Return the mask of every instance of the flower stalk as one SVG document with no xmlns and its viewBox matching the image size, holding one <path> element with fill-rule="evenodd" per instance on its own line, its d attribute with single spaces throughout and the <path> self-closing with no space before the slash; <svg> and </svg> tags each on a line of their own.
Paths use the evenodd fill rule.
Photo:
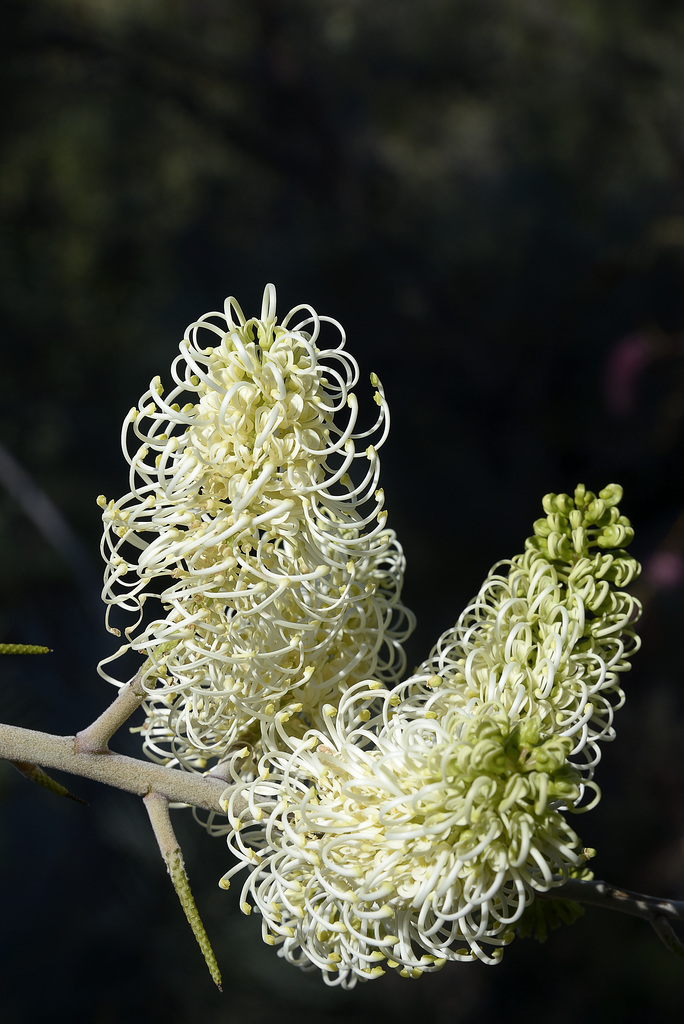
<svg viewBox="0 0 684 1024">
<path fill-rule="evenodd" d="M 598 907 L 638 917 L 653 922 L 657 917 L 680 921 L 684 920 L 684 901 L 659 898 L 626 890 L 597 879 L 569 878 L 563 882 L 562 888 L 542 895 L 548 898 L 560 897 L 577 901 L 585 905 Z"/>
<path fill-rule="evenodd" d="M 634 916 L 647 920 L 668 950 L 684 960 L 684 945 L 672 928 L 671 921 L 684 922 L 684 901 L 664 899 L 626 890 L 600 880 L 571 878 L 565 881 L 560 891 L 539 894 L 543 898 L 552 898 L 556 896 L 583 904 Z"/>
</svg>

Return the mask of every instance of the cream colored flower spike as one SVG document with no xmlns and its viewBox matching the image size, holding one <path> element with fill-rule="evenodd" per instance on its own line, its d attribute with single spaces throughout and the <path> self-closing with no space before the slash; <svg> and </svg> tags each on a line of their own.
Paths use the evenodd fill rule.
<svg viewBox="0 0 684 1024">
<path fill-rule="evenodd" d="M 149 756 L 199 771 L 224 758 L 235 744 L 250 743 L 260 753 L 262 731 L 276 719 L 287 735 L 299 735 L 321 722 L 321 707 L 359 679 L 373 677 L 396 683 L 405 665 L 401 645 L 414 621 L 399 601 L 405 561 L 394 532 L 386 528 L 377 449 L 387 437 L 389 417 L 382 386 L 372 375 L 378 409 L 375 425 L 364 431 L 357 427 L 358 365 L 345 350 L 342 325 L 305 305 L 294 308 L 278 324 L 274 286 L 266 286 L 260 317 L 247 319 L 235 299 L 226 299 L 223 312 L 207 313 L 189 327 L 171 370 L 174 385 L 166 394 L 158 376 L 124 422 L 123 449 L 130 466 L 130 491 L 116 502 L 103 499 L 106 624 L 115 635 L 124 629 L 126 641 L 99 669 L 108 680 L 104 665 L 131 649 L 146 657 L 143 682 L 149 696 L 143 736 Z"/>
<path fill-rule="evenodd" d="M 240 901 L 245 913 L 253 908 L 261 915 L 263 936 L 286 960 L 305 968 L 319 968 L 327 984 L 348 987 L 393 969 L 408 978 L 438 969 L 449 960 L 497 963 L 535 896 L 561 885 L 569 876 L 586 874 L 587 853 L 567 817 L 597 803 L 601 793 L 592 779 L 602 742 L 613 738 L 612 714 L 624 699 L 619 682 L 639 644 L 632 628 L 640 612 L 638 601 L 622 589 L 640 572 L 637 562 L 624 549 L 634 535 L 629 521 L 619 511 L 622 489 L 612 484 L 596 496 L 579 485 L 572 496 L 550 494 L 543 499 L 546 518 L 537 521 L 523 553 L 493 567 L 479 593 L 415 674 L 389 694 L 377 683 L 360 682 L 344 694 L 323 723 L 285 751 L 283 740 L 267 744 L 253 780 L 241 777 L 236 757 L 233 788 L 224 797 L 232 828 L 227 844 L 238 862 L 221 879 L 224 888 L 241 868 L 247 872 Z"/>
</svg>

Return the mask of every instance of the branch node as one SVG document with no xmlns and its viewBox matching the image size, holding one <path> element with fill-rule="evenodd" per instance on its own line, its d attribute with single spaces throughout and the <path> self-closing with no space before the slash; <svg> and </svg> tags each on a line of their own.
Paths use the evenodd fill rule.
<svg viewBox="0 0 684 1024">
<path fill-rule="evenodd" d="M 145 692 L 140 684 L 142 668 L 126 685 L 112 702 L 94 722 L 76 734 L 75 751 L 83 753 L 104 754 L 109 752 L 108 743 L 112 736 L 137 709 L 145 698 Z"/>
</svg>

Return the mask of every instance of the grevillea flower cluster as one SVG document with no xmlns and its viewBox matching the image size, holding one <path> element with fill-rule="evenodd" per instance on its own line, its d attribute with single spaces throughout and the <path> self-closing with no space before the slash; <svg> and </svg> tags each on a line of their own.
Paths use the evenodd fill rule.
<svg viewBox="0 0 684 1024">
<path fill-rule="evenodd" d="M 599 741 L 613 739 L 613 712 L 625 702 L 619 676 L 630 668 L 630 657 L 640 644 L 631 627 L 640 614 L 637 600 L 621 588 L 631 583 L 641 568 L 625 548 L 633 538 L 633 529 L 618 507 L 623 489 L 611 484 L 596 496 L 579 485 L 573 496 L 549 494 L 542 500 L 546 517 L 534 522 L 534 535 L 526 541 L 524 554 L 494 565 L 475 600 L 466 608 L 454 628 L 443 635 L 415 679 L 443 679 L 443 692 L 455 691 L 468 706 L 497 704 L 513 721 L 538 717 L 543 735 L 560 735 L 573 741 L 567 758 L 581 773 L 587 785 L 600 758 Z M 426 694 L 417 682 L 411 699 L 419 704 L 427 699 L 436 715 L 442 711 L 439 697 L 435 703 L 429 683 Z"/>
<path fill-rule="evenodd" d="M 494 567 L 479 593 L 418 672 L 390 694 L 375 684 L 357 683 L 342 698 L 323 729 L 313 729 L 295 744 L 275 735 L 251 783 L 241 778 L 236 754 L 235 786 L 225 800 L 232 826 L 228 844 L 239 861 L 224 877 L 224 886 L 241 867 L 249 872 L 240 898 L 246 913 L 254 906 L 262 916 L 264 939 L 294 964 L 319 967 L 328 983 L 347 987 L 393 968 L 412 978 L 452 960 L 497 961 L 533 895 L 561 884 L 586 861 L 580 840 L 565 815 L 595 805 L 600 794 L 592 778 L 601 740 L 612 739 L 612 711 L 624 700 L 618 681 L 638 643 L 631 629 L 639 605 L 619 587 L 632 580 L 639 567 L 623 548 L 633 536 L 629 523 L 618 511 L 621 488 L 612 485 L 596 496 L 579 486 L 573 496 L 549 495 L 543 500 L 547 518 L 539 520 L 523 554 Z"/>
<path fill-rule="evenodd" d="M 265 289 L 260 318 L 247 319 L 234 298 L 227 299 L 222 313 L 208 313 L 189 327 L 171 371 L 173 385 L 167 394 L 157 377 L 124 422 L 123 445 L 130 468 L 130 491 L 117 502 L 99 498 L 104 514 L 105 598 L 109 631 L 120 633 L 120 612 L 132 618 L 115 658 L 131 649 L 145 655 L 142 683 L 149 695 L 143 735 L 147 752 L 155 758 L 198 771 L 223 760 L 236 742 L 250 741 L 258 752 L 263 728 L 275 718 L 288 733 L 297 736 L 320 721 L 321 708 L 357 680 L 372 676 L 391 684 L 404 672 L 402 641 L 412 627 L 412 618 L 399 601 L 405 560 L 394 533 L 386 527 L 377 450 L 388 434 L 388 409 L 379 380 L 372 375 L 378 419 L 368 430 L 358 429 L 357 364 L 345 351 L 342 326 L 305 305 L 295 308 L 278 324 L 273 285 Z"/>
<path fill-rule="evenodd" d="M 291 963 L 321 971 L 326 982 L 348 987 L 393 969 L 410 978 L 454 960 L 497 962 L 534 897 L 585 871 L 587 856 L 568 816 L 595 806 L 601 794 L 593 778 L 603 741 L 613 739 L 613 714 L 625 699 L 619 681 L 639 643 L 632 630 L 640 607 L 625 590 L 640 568 L 626 550 L 634 532 L 618 506 L 623 492 L 613 484 L 596 495 L 579 485 L 573 495 L 548 495 L 523 553 L 494 566 L 476 597 L 412 676 L 400 683 L 405 661 L 401 646 L 413 623 L 401 602 L 404 556 L 384 513 L 377 449 L 387 436 L 389 416 L 382 388 L 372 375 L 378 412 L 373 426 L 360 431 L 355 393 L 358 371 L 339 324 L 302 305 L 277 322 L 273 286 L 266 287 L 260 318 L 247 319 L 234 299 L 190 326 L 171 369 L 173 385 L 166 394 L 158 377 L 124 423 L 124 450 L 130 466 L 130 490 L 119 502 L 103 499 L 106 623 L 125 638 L 113 659 L 132 651 L 141 654 L 147 717 L 142 732 L 147 755 L 185 769 L 217 772 L 227 781 L 224 832 L 235 860 L 220 884 L 245 871 L 240 906 L 261 915 L 263 938 Z"/>
</svg>

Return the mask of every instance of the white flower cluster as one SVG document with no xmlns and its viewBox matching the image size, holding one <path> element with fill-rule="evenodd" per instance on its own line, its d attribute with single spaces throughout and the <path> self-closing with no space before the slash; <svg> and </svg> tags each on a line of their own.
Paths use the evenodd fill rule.
<svg viewBox="0 0 684 1024">
<path fill-rule="evenodd" d="M 363 432 L 357 428 L 357 363 L 344 350 L 345 336 L 340 324 L 301 305 L 277 323 L 273 285 L 266 288 L 260 317 L 247 320 L 235 299 L 227 299 L 223 313 L 208 313 L 190 327 L 172 367 L 173 387 L 166 395 L 158 377 L 124 422 L 123 445 L 130 468 L 130 492 L 117 502 L 99 498 L 104 514 L 105 598 L 109 631 L 121 633 L 116 616 L 122 611 L 134 618 L 114 659 L 132 648 L 146 656 L 142 683 L 149 694 L 143 737 L 149 756 L 199 771 L 226 758 L 234 744 L 249 741 L 259 752 L 261 731 L 276 718 L 289 735 L 298 736 L 321 721 L 321 707 L 357 680 L 372 677 L 395 683 L 405 668 L 401 643 L 412 627 L 412 617 L 399 602 L 405 560 L 392 530 L 386 529 L 377 450 L 387 436 L 389 416 L 382 388 L 374 375 L 377 423 Z M 323 347 L 322 336 L 331 330 L 339 335 L 332 347 Z M 365 466 L 356 483 L 350 475 L 359 459 Z M 335 422 L 336 413 L 347 416 L 343 426 Z"/>
<path fill-rule="evenodd" d="M 292 963 L 320 968 L 327 983 L 349 986 L 380 974 L 386 965 L 411 978 L 451 960 L 497 961 L 533 894 L 560 884 L 585 861 L 579 838 L 565 819 L 565 812 L 580 809 L 587 786 L 600 796 L 592 778 L 600 740 L 612 738 L 612 708 L 623 700 L 618 681 L 638 643 L 630 627 L 639 610 L 635 600 L 617 588 L 634 577 L 639 565 L 619 547 L 631 539 L 631 528 L 617 508 L 621 490 L 613 485 L 596 497 L 579 486 L 574 496 L 546 496 L 547 519 L 538 522 L 525 554 L 495 566 L 478 595 L 419 671 L 390 695 L 367 683 L 356 684 L 330 712 L 325 728 L 312 730 L 285 752 L 286 738 L 274 736 L 251 783 L 240 778 L 238 752 L 234 786 L 225 796 L 232 829 L 228 842 L 239 863 L 224 876 L 223 885 L 243 866 L 249 871 L 240 900 L 247 913 L 253 904 L 263 917 L 263 938 Z"/>
<path fill-rule="evenodd" d="M 107 626 L 116 634 L 120 617 L 132 616 L 116 658 L 132 650 L 142 655 L 147 718 L 142 730 L 147 755 L 190 770 L 217 772 L 232 783 L 224 794 L 228 843 L 237 861 L 220 883 L 247 869 L 240 904 L 261 914 L 264 939 L 292 963 L 321 970 L 327 983 L 348 987 L 393 968 L 412 978 L 452 960 L 497 961 L 534 896 L 585 870 L 586 854 L 566 815 L 593 806 L 601 795 L 593 779 L 602 741 L 613 738 L 613 712 L 624 700 L 619 680 L 638 644 L 632 628 L 640 608 L 623 589 L 640 569 L 625 550 L 633 530 L 618 508 L 622 490 L 614 484 L 595 495 L 579 486 L 572 496 L 549 494 L 523 554 L 495 565 L 479 593 L 413 676 L 401 684 L 403 642 L 414 622 L 400 602 L 404 557 L 382 509 L 377 449 L 387 435 L 389 416 L 381 386 L 373 375 L 378 421 L 367 431 L 357 427 L 357 363 L 345 352 L 342 326 L 302 305 L 277 323 L 274 288 L 266 287 L 260 318 L 247 320 L 234 298 L 190 327 L 172 367 L 173 387 L 166 396 L 158 377 L 124 423 L 124 450 L 130 466 L 130 491 L 118 503 L 102 498 Z M 336 344 L 325 347 L 322 338 L 335 330 Z M 364 469 L 354 483 L 353 466 L 360 460 Z"/>
</svg>

